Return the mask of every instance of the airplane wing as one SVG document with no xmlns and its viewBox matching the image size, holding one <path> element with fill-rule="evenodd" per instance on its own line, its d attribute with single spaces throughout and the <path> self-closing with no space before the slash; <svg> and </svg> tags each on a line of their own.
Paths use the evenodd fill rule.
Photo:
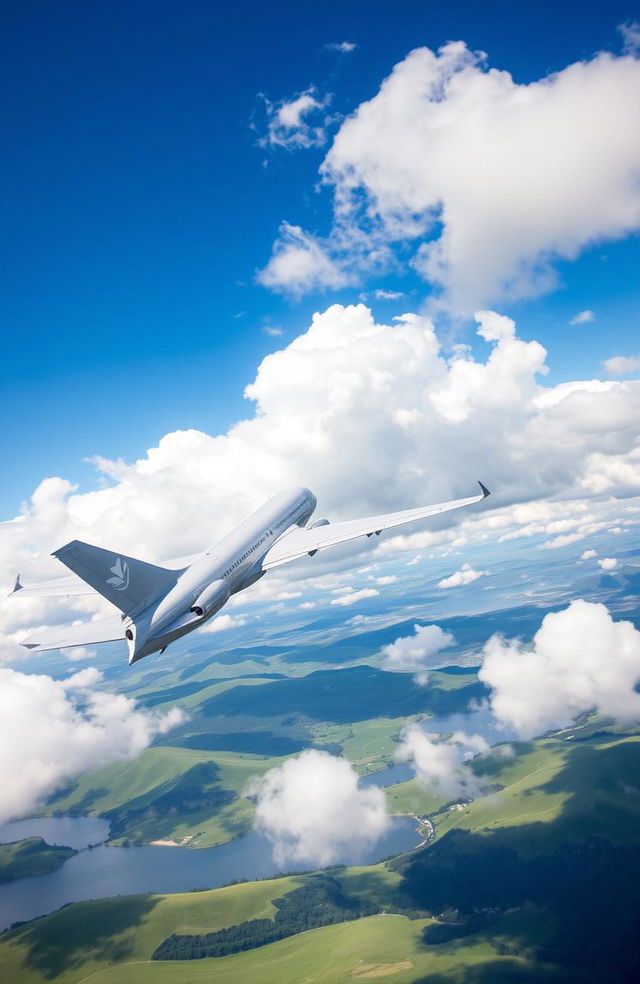
<svg viewBox="0 0 640 984">
<path fill-rule="evenodd" d="M 32 651 L 41 652 L 65 648 L 91 645 L 113 641 L 124 640 L 124 629 L 122 619 L 118 614 L 104 619 L 80 623 L 60 629 L 41 630 L 23 641 L 21 645 Z"/>
<path fill-rule="evenodd" d="M 75 577 L 63 577 L 35 583 L 27 586 L 23 585 L 18 574 L 13 590 L 7 596 L 11 597 L 19 593 L 19 597 L 69 597 L 79 595 L 89 595 L 97 593 L 88 584 Z"/>
<path fill-rule="evenodd" d="M 262 565 L 263 570 L 269 570 L 307 555 L 313 555 L 316 551 L 364 536 L 379 535 L 382 531 L 473 504 L 483 500 L 490 494 L 489 490 L 479 482 L 482 492 L 478 495 L 463 499 L 355 520 L 323 525 L 312 528 L 295 528 L 283 535 L 265 555 Z"/>
</svg>

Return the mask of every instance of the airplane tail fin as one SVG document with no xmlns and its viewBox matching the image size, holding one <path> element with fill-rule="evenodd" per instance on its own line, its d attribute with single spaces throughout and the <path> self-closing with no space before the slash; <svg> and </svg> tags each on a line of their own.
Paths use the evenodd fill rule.
<svg viewBox="0 0 640 984">
<path fill-rule="evenodd" d="M 176 584 L 180 571 L 170 570 L 100 548 L 75 539 L 54 552 L 55 557 L 126 615 L 138 608 L 143 608 L 168 591 Z"/>
</svg>

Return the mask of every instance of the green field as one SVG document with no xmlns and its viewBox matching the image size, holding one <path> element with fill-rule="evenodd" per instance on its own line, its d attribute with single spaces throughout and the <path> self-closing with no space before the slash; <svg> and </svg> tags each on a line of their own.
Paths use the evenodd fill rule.
<svg viewBox="0 0 640 984">
<path fill-rule="evenodd" d="M 55 913 L 12 931 L 0 938 L 0 976 L 3 981 L 28 984 L 54 979 L 61 984 L 73 984 L 113 964 L 146 961 L 164 938 L 173 932 L 198 932 L 216 929 L 248 919 L 273 915 L 272 899 L 298 885 L 297 879 L 281 879 L 274 881 L 242 884 L 212 891 L 162 896 L 134 896 L 73 904 Z"/>
<path fill-rule="evenodd" d="M 72 787 L 58 794 L 45 808 L 48 813 L 99 814 L 111 821 L 111 840 L 116 843 L 173 840 L 196 848 L 213 846 L 249 831 L 254 807 L 242 794 L 250 778 L 280 764 L 284 757 L 310 746 L 345 755 L 362 775 L 377 771 L 393 763 L 400 731 L 407 722 L 437 713 L 451 713 L 465 708 L 472 697 L 482 696 L 475 672 L 434 671 L 428 687 L 418 687 L 408 674 L 388 674 L 368 665 L 313 672 L 305 676 L 285 677 L 280 676 L 216 679 L 208 662 L 158 678 L 153 674 L 142 674 L 130 690 L 145 706 L 161 710 L 174 704 L 185 709 L 188 721 L 164 739 L 165 744 L 149 748 L 135 761 L 114 763 L 81 776 Z M 403 706 L 403 717 L 396 716 L 398 707 Z M 415 812 L 399 806 L 398 812 Z"/>
<path fill-rule="evenodd" d="M 214 753 L 174 747 L 153 747 L 146 750 L 135 761 L 112 764 L 83 775 L 68 794 L 56 797 L 47 809 L 48 813 L 100 814 L 113 821 L 112 840 L 116 842 L 128 841 L 147 842 L 159 839 L 182 839 L 189 836 L 191 846 L 208 847 L 230 839 L 250 829 L 254 812 L 252 804 L 242 794 L 250 778 L 278 764 L 280 760 L 261 756 L 220 752 Z"/>
<path fill-rule="evenodd" d="M 19 878 L 43 874 L 58 868 L 70 857 L 76 853 L 73 849 L 66 847 L 57 847 L 49 846 L 40 837 L 31 837 L 20 841 L 6 844 L 0 844 L 0 884 L 12 881 Z"/>
<path fill-rule="evenodd" d="M 561 968 L 553 956 L 561 939 L 574 940 L 558 922 L 580 910 L 577 903 L 596 906 L 598 929 L 606 946 L 618 923 L 629 945 L 628 917 L 636 910 L 623 897 L 625 872 L 635 870 L 640 810 L 640 792 L 631 780 L 640 774 L 640 736 L 598 735 L 576 742 L 554 737 L 516 745 L 513 757 L 492 756 L 474 763 L 480 778 L 502 788 L 460 809 L 447 810 L 433 815 L 438 837 L 428 846 L 391 863 L 333 871 L 347 895 L 370 901 L 386 913 L 312 930 L 231 956 L 187 961 L 148 961 L 157 947 L 172 934 L 205 934 L 254 919 L 274 917 L 272 901 L 304 884 L 304 875 L 238 885 L 212 891 L 165 896 L 141 896 L 80 903 L 11 931 L 0 939 L 0 977 L 23 984 L 78 984 L 89 977 L 95 981 L 190 984 L 214 980 L 263 984 L 312 981 L 342 982 L 373 979 L 430 984 L 491 984 L 502 981 L 587 981 L 599 984 L 602 970 L 573 969 L 566 952 Z M 101 778 L 110 786 L 95 799 L 97 807 L 114 809 L 133 791 L 139 799 L 193 768 L 214 761 L 225 787 L 240 789 L 250 774 L 269 767 L 273 760 L 227 753 L 212 755 L 184 749 L 151 748 L 137 762 L 108 767 Z M 612 858 L 581 893 L 581 898 L 557 896 L 556 864 L 578 879 L 590 874 L 588 839 L 602 838 L 596 851 Z M 547 866 L 556 893 L 549 907 L 516 894 L 515 904 L 498 901 L 523 879 Z M 463 906 L 469 892 L 474 912 L 479 912 L 474 897 L 491 906 L 476 927 L 467 913 L 461 925 L 429 919 L 426 913 Z M 406 807 L 411 799 L 422 796 L 421 811 L 443 806 L 422 794 L 414 781 L 388 789 L 392 805 Z M 416 888 L 443 900 L 421 912 L 415 897 Z M 565 850 L 571 843 L 585 844 L 574 857 Z M 91 782 L 83 789 L 75 789 L 73 796 L 88 796 Z M 620 899 L 620 912 L 610 901 Z M 378 740 L 374 727 L 368 737 Z"/>
<path fill-rule="evenodd" d="M 600 835 L 616 843 L 625 843 L 637 838 L 640 813 L 640 792 L 628 778 L 640 775 L 640 735 L 602 736 L 576 742 L 553 739 L 541 739 L 515 746 L 517 753 L 513 758 L 476 760 L 475 771 L 485 782 L 503 787 L 464 806 L 455 805 L 433 817 L 439 838 L 450 830 L 460 829 L 482 834 L 513 830 L 528 825 L 528 848 L 535 852 L 541 843 L 549 847 L 572 835 Z M 389 788 L 387 792 L 393 811 L 433 814 L 444 806 L 443 801 L 424 791 L 415 779 Z"/>
<path fill-rule="evenodd" d="M 302 884 L 302 876 L 234 886 L 214 891 L 166 896 L 142 896 L 76 904 L 8 933 L 0 942 L 0 970 L 7 981 L 35 984 L 53 980 L 58 984 L 78 984 L 88 978 L 100 982 L 159 982 L 163 984 L 196 984 L 217 980 L 242 984 L 297 984 L 304 981 L 341 982 L 353 980 L 390 979 L 407 984 L 415 980 L 454 981 L 523 981 L 544 980 L 549 969 L 522 959 L 496 953 L 496 940 L 511 944 L 522 936 L 522 914 L 505 918 L 495 931 L 492 943 L 476 935 L 449 945 L 425 946 L 421 933 L 434 921 L 426 918 L 410 919 L 402 915 L 384 914 L 314 930 L 254 950 L 219 959 L 192 961 L 148 962 L 156 946 L 171 933 L 191 933 L 211 931 L 253 918 L 272 916 L 271 900 Z M 351 870 L 340 875 L 349 892 L 355 889 L 377 901 L 390 899 L 398 877 L 381 866 Z M 536 921 L 534 936 L 543 940 L 549 929 L 544 919 Z M 553 980 L 576 980 L 575 975 L 557 972 Z"/>
</svg>

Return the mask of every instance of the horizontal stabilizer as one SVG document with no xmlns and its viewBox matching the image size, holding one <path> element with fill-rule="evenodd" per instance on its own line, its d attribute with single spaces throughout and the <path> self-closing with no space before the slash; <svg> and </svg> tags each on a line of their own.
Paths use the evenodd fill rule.
<svg viewBox="0 0 640 984">
<path fill-rule="evenodd" d="M 23 585 L 18 574 L 13 590 L 9 593 L 8 597 L 17 596 L 21 598 L 40 597 L 68 597 L 80 595 L 90 595 L 95 593 L 89 585 L 75 577 L 65 577 Z"/>
<path fill-rule="evenodd" d="M 139 607 L 145 607 L 168 592 L 177 582 L 180 571 L 170 570 L 76 540 L 53 552 L 55 556 L 72 571 L 126 615 Z"/>
<path fill-rule="evenodd" d="M 44 629 L 23 641 L 22 645 L 29 650 L 39 652 L 66 648 L 100 644 L 124 639 L 124 629 L 123 622 L 120 616 L 114 615 L 104 619 L 81 623 L 61 629 Z"/>
</svg>

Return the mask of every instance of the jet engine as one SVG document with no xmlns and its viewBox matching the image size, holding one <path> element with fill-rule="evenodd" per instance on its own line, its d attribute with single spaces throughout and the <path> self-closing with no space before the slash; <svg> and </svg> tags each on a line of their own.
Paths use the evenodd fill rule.
<svg viewBox="0 0 640 984">
<path fill-rule="evenodd" d="M 195 614 L 200 617 L 212 615 L 222 607 L 229 598 L 230 594 L 228 587 L 225 581 L 219 579 L 214 581 L 205 588 L 198 597 L 190 610 Z"/>
<path fill-rule="evenodd" d="M 308 529 L 312 529 L 324 526 L 329 525 L 329 519 L 323 518 L 314 522 Z M 308 556 L 313 557 L 317 552 L 317 550 L 308 551 Z"/>
</svg>

